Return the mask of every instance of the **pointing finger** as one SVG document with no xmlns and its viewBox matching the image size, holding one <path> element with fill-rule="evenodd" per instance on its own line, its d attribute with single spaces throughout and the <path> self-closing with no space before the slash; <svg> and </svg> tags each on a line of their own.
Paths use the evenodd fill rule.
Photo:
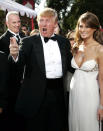
<svg viewBox="0 0 103 131">
<path fill-rule="evenodd" d="M 15 44 L 16 45 L 17 44 L 16 39 L 17 38 L 11 37 L 10 38 L 10 44 Z"/>
</svg>

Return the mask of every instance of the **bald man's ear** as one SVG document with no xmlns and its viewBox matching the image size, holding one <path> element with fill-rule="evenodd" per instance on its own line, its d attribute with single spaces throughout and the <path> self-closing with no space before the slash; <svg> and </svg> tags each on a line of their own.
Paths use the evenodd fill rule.
<svg viewBox="0 0 103 131">
<path fill-rule="evenodd" d="M 5 23 L 8 28 L 8 22 L 6 21 Z"/>
</svg>

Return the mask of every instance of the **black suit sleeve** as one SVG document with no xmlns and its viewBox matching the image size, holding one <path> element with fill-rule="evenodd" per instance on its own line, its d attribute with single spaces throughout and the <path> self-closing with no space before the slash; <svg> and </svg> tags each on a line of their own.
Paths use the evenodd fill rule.
<svg viewBox="0 0 103 131">
<path fill-rule="evenodd" d="M 73 56 L 71 52 L 71 48 L 69 40 L 67 38 L 67 46 L 66 44 L 68 51 L 67 50 L 68 54 L 68 68 L 69 72 L 74 73 L 75 69 L 73 67 L 72 69 L 71 62 Z"/>
<path fill-rule="evenodd" d="M 6 107 L 8 103 L 7 104 L 8 94 L 8 79 L 9 75 L 8 68 L 8 63 L 7 56 L 2 52 L 0 52 L 0 107 L 5 108 Z"/>
</svg>

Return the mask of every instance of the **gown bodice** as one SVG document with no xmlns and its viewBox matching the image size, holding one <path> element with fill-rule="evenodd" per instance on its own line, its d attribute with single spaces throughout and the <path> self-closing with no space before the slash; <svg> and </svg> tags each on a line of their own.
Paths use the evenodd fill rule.
<svg viewBox="0 0 103 131">
<path fill-rule="evenodd" d="M 97 62 L 93 59 L 86 61 L 80 66 L 82 67 L 78 67 L 78 65 L 77 65 L 74 57 L 73 56 L 71 63 L 72 67 L 79 70 L 86 71 L 84 72 L 89 72 L 98 71 L 98 66 Z"/>
</svg>

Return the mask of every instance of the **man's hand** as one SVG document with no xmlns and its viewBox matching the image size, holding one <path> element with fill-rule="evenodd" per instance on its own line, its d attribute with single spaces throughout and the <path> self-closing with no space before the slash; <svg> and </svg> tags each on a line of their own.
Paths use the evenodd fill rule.
<svg viewBox="0 0 103 131">
<path fill-rule="evenodd" d="M 11 37 L 10 40 L 10 47 L 9 45 L 10 51 L 10 55 L 14 57 L 15 61 L 17 57 L 19 52 L 19 45 L 17 43 L 15 38 L 13 37 Z"/>
</svg>

